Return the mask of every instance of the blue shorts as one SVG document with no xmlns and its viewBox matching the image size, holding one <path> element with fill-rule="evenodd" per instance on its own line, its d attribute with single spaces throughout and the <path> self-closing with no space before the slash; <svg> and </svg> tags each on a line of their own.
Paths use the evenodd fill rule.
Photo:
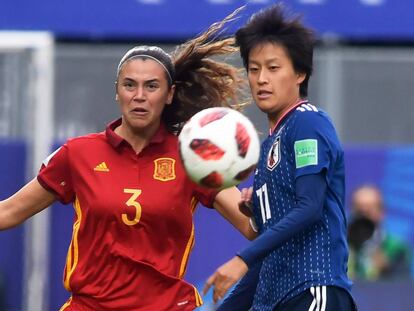
<svg viewBox="0 0 414 311">
<path fill-rule="evenodd" d="M 276 307 L 274 311 L 324 311 L 356 311 L 357 309 L 352 296 L 344 289 L 334 286 L 315 286 L 305 291 L 283 304 Z"/>
</svg>

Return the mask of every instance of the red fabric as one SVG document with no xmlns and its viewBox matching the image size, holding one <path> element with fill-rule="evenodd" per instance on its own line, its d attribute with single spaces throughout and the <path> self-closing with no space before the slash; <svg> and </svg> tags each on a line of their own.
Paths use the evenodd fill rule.
<svg viewBox="0 0 414 311">
<path fill-rule="evenodd" d="M 181 280 L 193 242 L 193 229 L 192 214 L 197 200 L 210 207 L 217 192 L 198 187 L 188 179 L 179 158 L 177 138 L 161 127 L 151 142 L 140 154 L 136 155 L 128 143 L 114 133 L 113 129 L 120 124 L 119 120 L 108 127 L 105 133 L 92 134 L 70 140 L 45 162 L 38 175 L 39 182 L 47 189 L 54 192 L 63 203 L 74 202 L 75 212 L 73 238 L 69 248 L 64 277 L 65 287 L 74 294 L 72 304 L 78 303 L 94 310 L 193 310 L 200 302 L 194 287 Z"/>
</svg>

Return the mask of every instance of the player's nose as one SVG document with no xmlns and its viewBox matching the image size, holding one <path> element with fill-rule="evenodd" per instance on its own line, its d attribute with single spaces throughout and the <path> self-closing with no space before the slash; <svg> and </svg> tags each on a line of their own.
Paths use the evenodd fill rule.
<svg viewBox="0 0 414 311">
<path fill-rule="evenodd" d="M 138 86 L 135 91 L 134 98 L 134 100 L 140 101 L 145 100 L 146 97 L 144 89 L 142 86 Z"/>
<path fill-rule="evenodd" d="M 265 70 L 260 70 L 258 75 L 258 79 L 257 80 L 258 84 L 263 84 L 268 83 L 268 78 L 267 74 Z"/>
</svg>

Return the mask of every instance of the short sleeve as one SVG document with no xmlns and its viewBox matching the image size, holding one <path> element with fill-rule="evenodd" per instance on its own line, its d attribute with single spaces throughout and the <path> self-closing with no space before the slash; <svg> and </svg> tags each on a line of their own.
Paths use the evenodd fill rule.
<svg viewBox="0 0 414 311">
<path fill-rule="evenodd" d="M 198 201 L 205 206 L 209 208 L 213 208 L 213 204 L 216 196 L 219 191 L 215 189 L 212 189 L 200 186 L 194 183 L 194 194 Z"/>
<path fill-rule="evenodd" d="M 292 131 L 292 137 L 291 145 L 293 149 L 295 170 L 295 178 L 303 175 L 312 174 L 316 174 L 325 169 L 329 169 L 335 163 L 338 152 L 341 147 L 338 140 L 334 126 L 326 114 L 318 111 L 308 111 L 304 112 L 298 112 Z"/>
<path fill-rule="evenodd" d="M 70 170 L 71 168 L 69 161 L 68 148 L 67 144 L 65 144 L 50 155 L 44 160 L 38 174 L 37 178 L 40 184 L 47 190 L 55 194 L 58 198 L 61 203 L 66 204 L 73 201 L 74 195 L 73 183 L 72 182 Z"/>
</svg>

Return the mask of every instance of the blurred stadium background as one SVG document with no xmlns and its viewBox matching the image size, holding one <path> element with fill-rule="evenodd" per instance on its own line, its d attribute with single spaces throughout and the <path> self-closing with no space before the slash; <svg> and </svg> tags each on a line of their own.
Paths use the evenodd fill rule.
<svg viewBox="0 0 414 311">
<path fill-rule="evenodd" d="M 241 18 L 234 23 L 234 28 L 244 22 L 251 13 L 275 2 L 268 0 L 191 0 L 57 1 L 1 0 L 0 5 L 0 200 L 9 196 L 35 175 L 44 157 L 68 137 L 103 130 L 107 122 L 119 116 L 114 99 L 114 83 L 116 67 L 120 58 L 127 49 L 138 44 L 158 44 L 170 51 L 178 43 L 200 32 L 213 22 L 219 20 L 241 5 L 248 4 Z M 414 64 L 414 21 L 411 16 L 414 4 L 407 0 L 284 0 L 285 5 L 294 12 L 302 12 L 305 23 L 315 29 L 320 40 L 315 55 L 315 71 L 310 87 L 310 97 L 313 103 L 326 109 L 334 119 L 346 151 L 347 195 L 360 184 L 369 182 L 378 185 L 385 195 L 386 215 L 386 228 L 414 246 L 414 115 L 413 80 Z M 63 288 L 61 279 L 71 232 L 73 213 L 72 206 L 56 205 L 13 230 L 0 232 L 0 311 L 32 311 L 58 310 L 68 296 Z M 212 211 L 200 207 L 195 216 L 197 238 L 188 269 L 186 279 L 201 287 L 208 275 L 247 242 Z M 414 288 L 411 281 L 396 282 L 356 283 L 354 292 L 361 310 L 413 310 L 410 294 Z M 267 123 L 251 105 L 246 112 L 263 135 L 267 133 Z M 214 310 L 210 296 L 201 310 Z M 237 54 L 231 61 L 240 64 Z"/>
</svg>

